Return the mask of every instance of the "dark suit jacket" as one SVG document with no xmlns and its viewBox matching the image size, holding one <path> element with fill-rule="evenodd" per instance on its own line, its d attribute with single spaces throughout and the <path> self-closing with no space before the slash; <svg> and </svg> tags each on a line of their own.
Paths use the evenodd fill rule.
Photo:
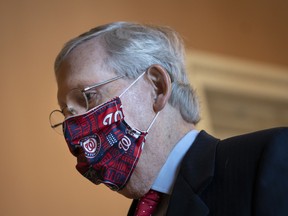
<svg viewBox="0 0 288 216">
<path fill-rule="evenodd" d="M 167 212 L 168 216 L 232 216 L 288 216 L 288 128 L 274 128 L 221 140 L 215 138 L 211 136 L 204 131 L 200 132 L 192 146 L 184 157 L 170 200 Z M 134 200 L 129 211 L 128 215 L 133 215 L 137 200 Z"/>
</svg>

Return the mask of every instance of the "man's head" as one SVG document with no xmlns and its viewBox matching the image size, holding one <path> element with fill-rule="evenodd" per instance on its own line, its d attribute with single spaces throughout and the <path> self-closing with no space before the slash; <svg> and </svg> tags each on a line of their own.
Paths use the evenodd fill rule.
<svg viewBox="0 0 288 216">
<path fill-rule="evenodd" d="M 118 74 L 125 75 L 126 77 L 134 79 L 139 76 L 142 72 L 147 70 L 152 65 L 158 64 L 165 69 L 169 75 L 172 83 L 172 90 L 169 102 L 172 106 L 178 108 L 185 121 L 196 124 L 199 120 L 199 105 L 195 94 L 191 88 L 188 80 L 186 74 L 184 62 L 185 57 L 183 43 L 181 37 L 174 31 L 167 27 L 162 27 L 147 25 L 143 25 L 132 23 L 118 22 L 97 27 L 71 40 L 66 44 L 57 57 L 55 63 L 55 70 L 56 74 L 62 62 L 72 51 L 76 47 L 92 39 L 97 38 L 101 45 L 104 55 L 102 56 L 104 66 Z"/>
<path fill-rule="evenodd" d="M 124 77 L 101 86 L 95 90 L 93 96 L 97 105 L 101 104 L 123 93 L 132 83 L 136 78 L 145 73 L 121 98 L 126 121 L 134 127 L 145 131 L 157 113 L 161 112 L 152 128 L 149 132 L 143 152 L 127 186 L 119 192 L 128 197 L 136 198 L 141 196 L 149 190 L 157 174 L 164 163 L 170 151 L 183 135 L 189 131 L 199 120 L 199 108 L 197 99 L 187 80 L 184 64 L 184 51 L 181 39 L 175 32 L 168 28 L 120 22 L 122 23 L 114 23 L 98 27 L 73 39 L 66 44 L 57 57 L 55 63 L 55 70 L 58 87 L 58 101 L 62 111 L 67 108 L 67 97 L 73 89 L 81 89 L 122 75 Z M 67 117 L 74 113 L 65 112 Z"/>
</svg>

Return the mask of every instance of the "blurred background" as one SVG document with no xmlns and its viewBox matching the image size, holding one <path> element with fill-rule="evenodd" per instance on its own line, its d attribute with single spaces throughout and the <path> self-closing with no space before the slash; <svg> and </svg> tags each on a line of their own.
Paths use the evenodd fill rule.
<svg viewBox="0 0 288 216">
<path fill-rule="evenodd" d="M 7 216 L 27 215 L 31 216 L 66 215 L 72 216 L 85 215 L 90 216 L 100 215 L 109 216 L 126 214 L 131 201 L 102 186 L 95 186 L 80 176 L 74 168 L 75 160 L 69 153 L 63 138 L 50 129 L 48 119 L 49 112 L 57 107 L 56 94 L 56 86 L 53 71 L 54 59 L 63 44 L 69 39 L 100 24 L 116 21 L 134 21 L 171 26 L 183 36 L 187 49 L 187 67 L 190 79 L 199 93 L 203 110 L 202 121 L 198 127 L 222 138 L 244 132 L 271 127 L 288 125 L 288 100 L 287 96 L 288 78 L 288 0 L 239 1 L 219 0 L 148 1 L 124 0 L 120 1 L 74 0 L 0 0 L 0 37 L 1 107 L 0 196 L 0 215 Z"/>
</svg>

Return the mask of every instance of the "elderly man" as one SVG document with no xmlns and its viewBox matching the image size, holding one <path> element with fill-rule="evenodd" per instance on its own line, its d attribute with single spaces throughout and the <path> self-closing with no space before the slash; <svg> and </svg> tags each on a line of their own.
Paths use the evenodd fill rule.
<svg viewBox="0 0 288 216">
<path fill-rule="evenodd" d="M 134 199 L 128 215 L 191 215 L 195 216 L 214 215 L 220 216 L 235 215 L 247 216 L 252 215 L 288 215 L 288 128 L 271 129 L 222 140 L 217 139 L 209 135 L 204 131 L 196 131 L 195 126 L 199 120 L 199 106 L 197 98 L 187 79 L 184 64 L 184 47 L 179 35 L 169 28 L 121 22 L 97 27 L 69 41 L 60 52 L 55 61 L 55 73 L 58 86 L 58 99 L 60 110 L 54 110 L 50 116 L 51 128 L 63 132 L 70 151 L 77 159 L 76 169 L 85 177 L 95 184 L 102 183 L 126 197 Z"/>
</svg>

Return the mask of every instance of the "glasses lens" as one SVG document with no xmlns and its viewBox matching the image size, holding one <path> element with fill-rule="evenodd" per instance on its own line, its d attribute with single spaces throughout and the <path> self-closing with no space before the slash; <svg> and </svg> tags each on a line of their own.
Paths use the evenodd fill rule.
<svg viewBox="0 0 288 216">
<path fill-rule="evenodd" d="M 63 135 L 63 125 L 64 117 L 63 113 L 59 110 L 55 110 L 50 114 L 49 119 L 51 127 L 52 128 L 58 133 L 58 134 Z"/>
<path fill-rule="evenodd" d="M 88 104 L 87 99 L 82 91 L 78 89 L 73 89 L 75 90 L 70 91 L 68 95 L 67 96 L 67 105 L 69 112 L 74 115 L 78 114 L 82 114 L 86 112 L 88 109 Z"/>
</svg>

